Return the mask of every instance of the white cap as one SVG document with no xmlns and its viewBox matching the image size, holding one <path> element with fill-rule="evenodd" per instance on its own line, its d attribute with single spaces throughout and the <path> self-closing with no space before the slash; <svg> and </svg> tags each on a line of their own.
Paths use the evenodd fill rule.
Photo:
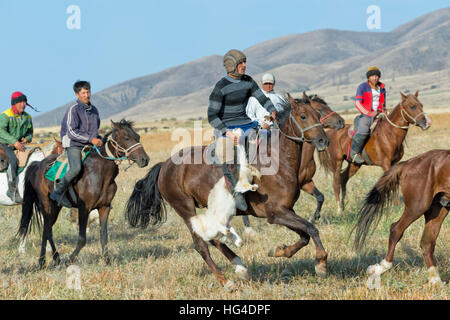
<svg viewBox="0 0 450 320">
<path fill-rule="evenodd" d="M 275 82 L 275 78 L 272 73 L 267 73 L 262 76 L 262 82 L 263 84 L 267 83 L 271 83 L 274 84 Z"/>
</svg>

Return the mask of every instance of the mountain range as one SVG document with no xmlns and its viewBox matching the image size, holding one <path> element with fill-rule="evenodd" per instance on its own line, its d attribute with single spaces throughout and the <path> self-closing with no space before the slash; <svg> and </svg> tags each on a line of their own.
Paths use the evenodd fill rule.
<svg viewBox="0 0 450 320">
<path fill-rule="evenodd" d="M 276 91 L 281 92 L 300 92 L 304 90 L 322 92 L 341 86 L 354 91 L 342 92 L 342 96 L 353 94 L 357 84 L 365 80 L 365 73 L 368 67 L 374 65 L 378 66 L 382 72 L 382 80 L 389 79 L 393 82 L 408 76 L 426 77 L 437 72 L 445 72 L 444 78 L 440 76 L 435 87 L 446 83 L 449 90 L 447 78 L 450 78 L 450 6 L 422 16 L 402 25 L 390 32 L 360 32 L 326 29 L 300 34 L 289 35 L 266 41 L 243 50 L 247 57 L 247 73 L 258 81 L 264 72 L 272 72 L 276 77 Z M 102 120 L 126 118 L 137 121 L 150 121 L 163 118 L 175 117 L 179 119 L 202 116 L 206 116 L 209 95 L 216 82 L 225 75 L 221 55 L 211 55 L 149 75 L 125 81 L 96 93 L 92 95 L 92 102 L 99 110 Z M 33 122 L 36 127 L 59 125 L 65 111 L 73 102 L 73 100 L 51 111 L 34 118 Z M 345 97 L 340 101 L 335 101 L 333 106 L 350 105 Z"/>
</svg>

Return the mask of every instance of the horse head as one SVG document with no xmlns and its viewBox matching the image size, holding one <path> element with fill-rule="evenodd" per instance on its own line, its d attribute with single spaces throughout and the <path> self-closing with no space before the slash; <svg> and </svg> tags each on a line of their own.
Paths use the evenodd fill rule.
<svg viewBox="0 0 450 320">
<path fill-rule="evenodd" d="M 339 114 L 332 110 L 324 100 L 317 95 L 312 95 L 308 96 L 304 91 L 302 99 L 295 99 L 296 102 L 309 103 L 313 109 L 319 113 L 319 120 L 322 125 L 326 128 L 342 129 L 345 125 L 345 121 Z"/>
<path fill-rule="evenodd" d="M 311 142 L 319 152 L 325 150 L 329 144 L 329 140 L 324 131 L 319 119 L 318 114 L 311 106 L 310 104 L 297 102 L 287 93 L 288 100 L 291 105 L 291 112 L 289 117 L 286 121 L 291 123 L 291 132 L 298 138 L 304 141 Z M 300 132 L 301 138 L 299 135 Z"/>
<path fill-rule="evenodd" d="M 123 157 L 128 157 L 128 159 L 133 161 L 137 163 L 140 168 L 144 167 L 148 165 L 149 161 L 149 157 L 142 146 L 140 142 L 140 137 L 133 128 L 133 122 L 123 119 L 119 122 L 113 122 L 111 119 L 112 127 L 112 132 L 107 136 L 109 138 L 105 140 L 110 142 L 112 146 L 116 151 L 118 156 Z"/>
<path fill-rule="evenodd" d="M 402 99 L 401 106 L 401 114 L 404 120 L 410 124 L 418 126 L 423 130 L 428 129 L 431 125 L 431 121 L 424 112 L 422 103 L 418 100 L 418 90 L 415 94 L 411 94 L 405 95 L 401 92 L 400 93 Z"/>
</svg>

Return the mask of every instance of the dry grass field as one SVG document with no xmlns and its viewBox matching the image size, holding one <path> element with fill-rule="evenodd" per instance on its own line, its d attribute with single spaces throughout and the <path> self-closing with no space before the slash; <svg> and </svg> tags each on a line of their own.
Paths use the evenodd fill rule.
<svg viewBox="0 0 450 320">
<path fill-rule="evenodd" d="M 125 164 L 121 164 L 121 172 L 116 180 L 118 188 L 109 222 L 109 247 L 113 258 L 111 264 L 107 265 L 102 261 L 98 226 L 91 226 L 86 247 L 81 252 L 76 264 L 80 268 L 81 290 L 72 289 L 65 284 L 68 274 L 67 266 L 54 266 L 48 253 L 48 266 L 40 271 L 37 263 L 41 238 L 40 232 L 34 232 L 29 236 L 25 255 L 17 254 L 18 240 L 14 238 L 20 218 L 20 207 L 0 207 L 0 299 L 252 299 L 378 299 L 450 299 L 450 286 L 433 287 L 428 285 L 419 243 L 425 220 L 420 218 L 408 229 L 397 247 L 393 268 L 382 276 L 380 290 L 370 290 L 366 288 L 366 266 L 380 261 L 386 252 L 390 224 L 397 220 L 402 212 L 402 206 L 393 207 L 389 215 L 385 216 L 362 252 L 358 253 L 352 250 L 353 238 L 348 236 L 357 218 L 357 211 L 363 198 L 381 175 L 381 168 L 365 167 L 349 182 L 346 209 L 344 215 L 338 215 L 331 186 L 332 178 L 319 168 L 314 179 L 316 184 L 325 196 L 321 219 L 317 224 L 324 246 L 328 253 L 328 277 L 323 279 L 315 276 L 314 269 L 315 248 L 312 242 L 290 259 L 270 258 L 267 252 L 274 246 L 296 242 L 298 238 L 296 234 L 284 227 L 269 224 L 264 220 L 249 218 L 259 235 L 255 238 L 248 238 L 243 233 L 243 223 L 240 217 L 234 218 L 232 224 L 243 237 L 245 244 L 242 248 L 231 248 L 238 254 L 249 269 L 250 279 L 246 281 L 238 280 L 230 263 L 214 248 L 209 248 L 213 258 L 228 278 L 235 281 L 237 289 L 233 291 L 224 291 L 193 247 L 190 234 L 179 216 L 170 208 L 167 222 L 155 231 L 130 228 L 124 218 L 124 207 L 136 181 L 144 176 L 152 165 L 166 159 L 177 142 L 171 141 L 171 131 L 160 129 L 141 135 L 143 143 L 151 158 L 150 166 L 141 170 L 135 166 L 124 172 Z M 424 133 L 418 128 L 409 129 L 404 160 L 431 149 L 450 147 L 450 114 L 431 114 L 433 126 Z M 68 212 L 65 208 L 61 213 L 53 232 L 56 245 L 64 260 L 74 249 L 77 239 L 77 230 L 67 218 Z M 450 219 L 443 224 L 436 248 L 435 255 L 441 277 L 446 282 L 450 281 Z M 294 208 L 298 214 L 309 219 L 315 210 L 315 199 L 302 193 Z"/>
</svg>

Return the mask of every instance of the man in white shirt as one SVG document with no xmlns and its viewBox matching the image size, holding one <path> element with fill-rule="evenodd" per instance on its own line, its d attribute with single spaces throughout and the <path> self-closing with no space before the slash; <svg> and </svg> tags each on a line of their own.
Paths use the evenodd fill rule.
<svg viewBox="0 0 450 320">
<path fill-rule="evenodd" d="M 283 110 L 287 102 L 279 94 L 274 91 L 275 83 L 275 78 L 273 74 L 269 73 L 265 73 L 262 77 L 261 82 L 263 88 L 263 92 L 272 102 L 278 112 Z M 270 115 L 261 105 L 256 98 L 250 97 L 246 108 L 246 112 L 248 117 L 253 121 L 257 121 L 260 127 L 266 130 L 270 129 L 270 123 L 265 120 L 265 117 Z"/>
</svg>

